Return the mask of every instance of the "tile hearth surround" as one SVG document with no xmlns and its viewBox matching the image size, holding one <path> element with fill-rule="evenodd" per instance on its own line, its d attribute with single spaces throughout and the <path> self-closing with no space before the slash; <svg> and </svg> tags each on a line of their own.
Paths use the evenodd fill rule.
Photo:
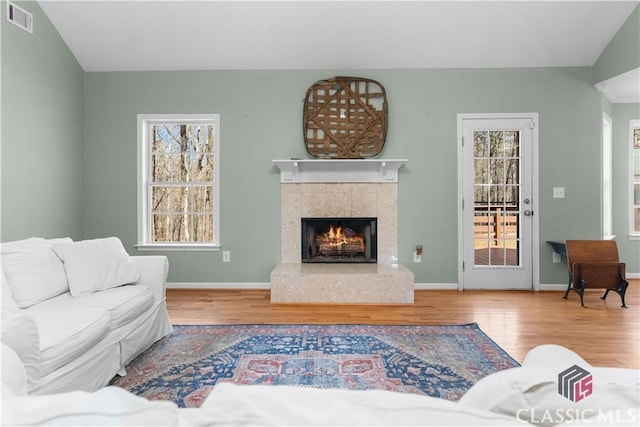
<svg viewBox="0 0 640 427">
<path fill-rule="evenodd" d="M 271 303 L 332 303 L 377 304 L 410 304 L 414 302 L 414 274 L 406 267 L 397 263 L 398 240 L 397 235 L 397 210 L 398 188 L 397 182 L 311 183 L 289 183 L 283 182 L 281 186 L 281 263 L 271 272 Z M 301 221 L 302 217 L 378 217 L 378 264 L 313 264 L 301 263 Z"/>
</svg>

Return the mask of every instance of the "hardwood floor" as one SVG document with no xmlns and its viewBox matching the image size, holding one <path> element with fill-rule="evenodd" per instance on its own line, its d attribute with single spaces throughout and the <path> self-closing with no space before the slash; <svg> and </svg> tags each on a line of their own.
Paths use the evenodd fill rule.
<svg viewBox="0 0 640 427">
<path fill-rule="evenodd" d="M 332 305 L 270 304 L 269 290 L 201 290 L 167 289 L 167 304 L 172 324 L 418 324 L 429 325 L 460 324 L 476 322 L 482 330 L 520 363 L 531 348 L 541 344 L 558 344 L 572 349 L 594 366 L 610 366 L 640 369 L 640 280 L 635 279 L 631 281 L 626 294 L 627 309 L 621 308 L 619 295 L 611 292 L 605 301 L 600 300 L 601 291 L 589 291 L 585 293 L 585 308 L 581 307 L 578 295 L 572 291 L 567 300 L 562 298 L 563 292 L 495 291 L 445 291 L 419 290 L 415 292 L 415 305 Z"/>
</svg>

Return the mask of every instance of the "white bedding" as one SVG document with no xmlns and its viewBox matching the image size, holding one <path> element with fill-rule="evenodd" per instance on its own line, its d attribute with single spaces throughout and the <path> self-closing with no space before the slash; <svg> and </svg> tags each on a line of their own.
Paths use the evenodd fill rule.
<svg viewBox="0 0 640 427">
<path fill-rule="evenodd" d="M 462 406 L 455 402 L 421 395 L 394 392 L 382 390 L 366 390 L 360 391 L 337 389 L 321 389 L 287 386 L 240 386 L 230 383 L 218 383 L 211 392 L 194 421 L 196 425 L 204 425 L 213 421 L 222 425 L 235 426 L 253 425 L 306 426 L 318 425 L 333 426 L 363 425 L 370 426 L 482 426 L 527 425 L 515 418 L 482 410 Z"/>
<path fill-rule="evenodd" d="M 290 386 L 246 386 L 220 382 L 213 390 L 200 409 L 178 409 L 174 403 L 166 401 L 150 401 L 133 395 L 117 387 L 106 387 L 94 393 L 76 392 L 45 396 L 23 396 L 3 401 L 2 424 L 15 426 L 26 425 L 76 425 L 81 426 L 100 425 L 141 426 L 209 426 L 213 425 L 236 426 L 311 426 L 315 425 L 336 426 L 359 425 L 376 426 L 387 425 L 459 426 L 464 425 L 484 426 L 525 425 L 514 418 L 481 410 L 462 407 L 456 403 L 440 399 L 417 395 L 374 390 L 366 391 L 302 388 Z"/>
</svg>

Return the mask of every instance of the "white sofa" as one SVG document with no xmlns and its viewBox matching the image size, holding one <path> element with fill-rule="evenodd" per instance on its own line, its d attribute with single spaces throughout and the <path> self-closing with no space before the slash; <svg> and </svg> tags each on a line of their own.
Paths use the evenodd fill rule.
<svg viewBox="0 0 640 427">
<path fill-rule="evenodd" d="M 359 391 L 335 389 L 322 389 L 288 386 L 243 386 L 221 381 L 215 386 L 200 408 L 179 408 L 170 401 L 151 401 L 134 395 L 118 387 L 109 386 L 92 393 L 76 392 L 45 396 L 19 396 L 13 391 L 20 383 L 8 384 L 3 381 L 2 425 L 128 425 L 191 426 L 220 425 L 231 426 L 250 425 L 289 426 L 334 425 L 339 426 L 356 425 L 493 426 L 506 425 L 571 426 L 580 425 L 591 426 L 606 425 L 637 426 L 640 419 L 640 370 L 593 367 L 570 350 L 554 345 L 544 345 L 531 350 L 520 367 L 497 372 L 480 380 L 457 402 L 413 394 L 376 390 Z M 558 393 L 558 374 L 575 363 L 592 374 L 592 394 L 576 403 Z M 20 362 L 16 355 L 5 363 L 13 363 L 15 370 L 20 370 Z"/>
<path fill-rule="evenodd" d="M 2 260 L 2 357 L 7 353 L 10 362 L 14 353 L 24 368 L 21 372 L 3 364 L 2 381 L 18 387 L 14 392 L 34 395 L 76 391 L 95 391 L 106 385 L 117 374 L 125 375 L 124 368 L 130 361 L 156 341 L 172 331 L 165 302 L 165 282 L 168 271 L 168 262 L 165 256 L 128 256 L 119 239 L 113 237 L 72 242 L 69 238 L 47 240 L 40 238 L 33 238 L 1 244 Z M 24 382 L 19 376 L 24 374 Z"/>
</svg>

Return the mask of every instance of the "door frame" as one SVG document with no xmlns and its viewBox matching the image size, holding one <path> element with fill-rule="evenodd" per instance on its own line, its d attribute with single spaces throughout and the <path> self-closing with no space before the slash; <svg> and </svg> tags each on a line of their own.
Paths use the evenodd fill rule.
<svg viewBox="0 0 640 427">
<path fill-rule="evenodd" d="M 527 119 L 533 121 L 531 156 L 531 175 L 532 207 L 534 214 L 532 218 L 532 285 L 533 291 L 540 291 L 540 262 L 539 219 L 540 215 L 539 206 L 539 160 L 538 156 L 539 128 L 538 112 L 534 113 L 457 113 L 457 169 L 458 191 L 457 198 L 458 212 L 458 290 L 464 290 L 464 272 L 463 268 L 464 254 L 464 218 L 463 211 L 464 179 L 465 175 L 462 167 L 463 163 L 463 120 Z"/>
</svg>

